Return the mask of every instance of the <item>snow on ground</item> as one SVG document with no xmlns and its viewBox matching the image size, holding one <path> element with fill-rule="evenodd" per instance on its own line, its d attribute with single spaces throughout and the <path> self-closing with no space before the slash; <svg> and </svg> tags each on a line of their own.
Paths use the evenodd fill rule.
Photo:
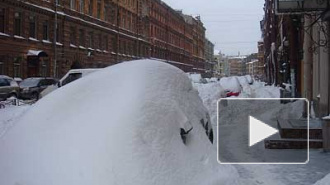
<svg viewBox="0 0 330 185">
<path fill-rule="evenodd" d="M 207 111 L 187 76 L 180 70 L 170 65 L 161 62 L 148 60 L 121 63 L 92 74 L 69 84 L 55 91 L 39 101 L 15 123 L 13 127 L 0 139 L 0 184 L 9 185 L 43 185 L 47 184 L 60 185 L 107 185 L 111 184 L 140 185 L 199 185 L 238 184 L 239 178 L 236 170 L 232 165 L 221 166 L 216 163 L 216 153 L 201 123 L 201 119 L 207 119 Z M 194 128 L 187 136 L 185 145 L 180 135 L 180 128 L 187 129 Z M 108 79 L 106 83 L 101 79 Z"/>
<path fill-rule="evenodd" d="M 29 105 L 26 105 L 22 106 L 6 106 L 6 108 L 4 109 L 0 109 L 0 139 L 8 130 L 14 126 L 14 125 L 20 118 L 30 107 Z"/>
<path fill-rule="evenodd" d="M 330 183 L 330 174 L 328 175 L 324 178 L 316 183 L 314 184 L 317 185 L 329 185 Z"/>
</svg>

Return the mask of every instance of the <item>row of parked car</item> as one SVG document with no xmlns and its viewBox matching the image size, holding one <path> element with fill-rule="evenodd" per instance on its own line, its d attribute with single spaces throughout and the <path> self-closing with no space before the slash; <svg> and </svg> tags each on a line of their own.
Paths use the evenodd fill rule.
<svg viewBox="0 0 330 185">
<path fill-rule="evenodd" d="M 54 78 L 46 77 L 36 77 L 24 79 L 23 81 L 19 81 L 10 77 L 4 75 L 0 75 L 0 101 L 3 101 L 11 97 L 22 99 L 27 100 L 25 99 L 37 100 L 42 97 L 46 95 L 60 87 L 65 85 L 80 78 L 100 69 L 75 69 L 69 71 L 62 79 L 58 80 Z"/>
<path fill-rule="evenodd" d="M 1 75 L 0 78 L 0 100 L 5 100 L 8 98 L 13 97 L 23 99 L 39 99 L 39 95 L 42 91 L 48 87 L 48 86 L 57 84 L 57 80 L 53 78 L 43 78 L 39 77 L 35 78 L 28 78 L 20 82 L 15 81 L 13 78 L 7 76 Z"/>
</svg>

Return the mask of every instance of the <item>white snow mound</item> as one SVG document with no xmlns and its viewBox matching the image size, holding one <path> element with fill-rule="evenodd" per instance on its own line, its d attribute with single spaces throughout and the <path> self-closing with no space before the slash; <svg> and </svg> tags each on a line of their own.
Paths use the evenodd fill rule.
<svg viewBox="0 0 330 185">
<path fill-rule="evenodd" d="M 223 88 L 227 91 L 234 92 L 241 92 L 242 90 L 241 84 L 240 83 L 237 77 L 235 76 L 233 77 L 224 77 L 220 79 L 220 83 Z"/>
<path fill-rule="evenodd" d="M 207 118 L 207 112 L 197 92 L 193 89 L 190 81 L 183 71 L 166 63 L 150 60 L 141 60 L 122 63 L 105 69 L 73 82 L 55 91 L 41 100 L 22 117 L 19 122 L 0 139 L 0 185 L 47 185 L 107 185 L 111 184 L 134 185 L 192 185 L 235 184 L 238 174 L 231 165 L 221 166 L 216 163 L 216 154 L 199 120 Z M 180 128 L 194 127 L 187 137 L 187 144 L 183 143 L 180 134 Z"/>
</svg>

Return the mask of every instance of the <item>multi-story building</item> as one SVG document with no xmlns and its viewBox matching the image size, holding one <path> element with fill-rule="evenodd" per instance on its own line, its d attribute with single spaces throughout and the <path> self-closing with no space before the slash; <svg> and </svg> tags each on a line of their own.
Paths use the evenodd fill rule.
<svg viewBox="0 0 330 185">
<path fill-rule="evenodd" d="M 258 58 L 257 69 L 255 75 L 257 77 L 260 79 L 264 79 L 264 72 L 265 74 L 264 65 L 264 45 L 263 41 L 259 41 L 258 44 Z"/>
<path fill-rule="evenodd" d="M 251 75 L 252 77 L 256 77 L 258 72 L 258 60 L 253 60 L 251 61 L 246 63 L 247 67 L 247 74 Z"/>
<path fill-rule="evenodd" d="M 327 1 L 310 1 L 309 6 L 316 8 L 312 10 L 304 7 L 288 6 L 275 6 L 274 0 L 265 0 L 265 15 L 264 19 L 261 23 L 264 41 L 264 55 L 266 78 L 269 83 L 279 85 L 283 83 L 290 83 L 291 87 L 291 97 L 304 97 L 311 101 L 316 114 L 320 118 L 330 114 L 330 95 L 329 50 L 329 24 L 330 20 L 329 11 L 329 6 Z M 276 1 L 276 3 L 282 3 L 286 1 Z M 310 16 L 311 13 L 316 16 Z"/>
<path fill-rule="evenodd" d="M 210 40 L 206 39 L 205 40 L 205 49 L 204 53 L 205 63 L 205 67 L 203 67 L 207 70 L 206 75 L 207 77 L 211 77 L 214 76 L 214 66 L 216 65 L 216 61 L 214 59 L 214 45 Z"/>
<path fill-rule="evenodd" d="M 229 76 L 240 76 L 245 75 L 246 68 L 245 63 L 246 56 L 233 56 L 228 58 L 229 70 Z"/>
<path fill-rule="evenodd" d="M 210 40 L 206 39 L 205 42 L 205 51 L 204 53 L 205 57 L 204 57 L 206 61 L 214 61 L 214 45 Z"/>
<path fill-rule="evenodd" d="M 71 0 L 63 1 L 57 0 L 55 6 L 55 0 L 0 0 L 0 74 L 24 78 L 32 76 L 51 76 L 60 77 L 72 68 L 89 68 L 104 67 L 124 61 L 150 57 L 163 59 L 187 72 L 205 73 L 204 43 L 205 37 L 205 29 L 199 18 L 190 17 L 189 22 L 185 15 L 174 10 L 163 2 L 159 0 Z"/>
<path fill-rule="evenodd" d="M 215 74 L 215 76 L 220 77 L 226 77 L 230 75 L 230 69 L 229 64 L 228 57 L 223 54 L 220 52 L 214 56 L 214 60 L 216 61 L 216 64 L 214 68 Z"/>
</svg>

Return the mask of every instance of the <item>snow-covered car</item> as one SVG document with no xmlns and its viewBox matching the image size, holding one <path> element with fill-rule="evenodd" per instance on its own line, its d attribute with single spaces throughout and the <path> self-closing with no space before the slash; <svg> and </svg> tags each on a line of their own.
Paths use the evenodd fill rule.
<svg viewBox="0 0 330 185">
<path fill-rule="evenodd" d="M 73 69 L 71 70 L 59 80 L 58 84 L 54 85 L 48 87 L 40 93 L 40 96 L 41 98 L 44 97 L 55 90 L 76 80 L 86 76 L 100 70 L 101 69 Z"/>
<path fill-rule="evenodd" d="M 0 75 L 0 101 L 5 100 L 10 97 L 18 97 L 19 93 L 19 87 L 16 81 L 15 82 L 13 78 L 3 75 Z"/>
<path fill-rule="evenodd" d="M 254 82 L 253 77 L 252 79 L 251 75 L 245 75 L 246 78 L 250 85 L 252 85 Z"/>
<path fill-rule="evenodd" d="M 242 86 L 250 85 L 249 84 L 249 82 L 247 78 L 245 77 L 247 76 L 240 76 L 236 77 L 241 85 Z"/>
<path fill-rule="evenodd" d="M 207 80 L 203 78 L 202 79 L 202 75 L 197 73 L 189 73 L 187 74 L 189 78 L 192 82 L 193 83 L 199 83 L 206 84 L 207 82 Z"/>
<path fill-rule="evenodd" d="M 22 78 L 16 77 L 14 79 L 17 83 L 18 84 L 19 84 L 23 81 Z"/>
<path fill-rule="evenodd" d="M 33 185 L 43 185 L 47 184 L 58 185 L 105 185 L 114 184 L 137 185 L 163 185 L 167 184 L 180 185 L 186 184 L 193 185 L 233 184 L 229 177 L 236 172 L 229 167 L 224 167 L 217 164 L 215 147 L 211 143 L 212 130 L 207 111 L 198 95 L 197 91 L 193 89 L 191 82 L 182 70 L 165 63 L 152 60 L 140 60 L 118 64 L 104 69 L 63 87 L 53 92 L 36 103 L 8 132 L 4 133 L 0 139 L 0 184 L 12 185 L 16 184 Z M 98 92 L 94 89 L 103 89 Z"/>
<path fill-rule="evenodd" d="M 220 79 L 220 83 L 221 85 L 225 90 L 227 97 L 235 96 L 239 96 L 242 90 L 242 87 L 237 77 L 224 77 Z"/>
</svg>

